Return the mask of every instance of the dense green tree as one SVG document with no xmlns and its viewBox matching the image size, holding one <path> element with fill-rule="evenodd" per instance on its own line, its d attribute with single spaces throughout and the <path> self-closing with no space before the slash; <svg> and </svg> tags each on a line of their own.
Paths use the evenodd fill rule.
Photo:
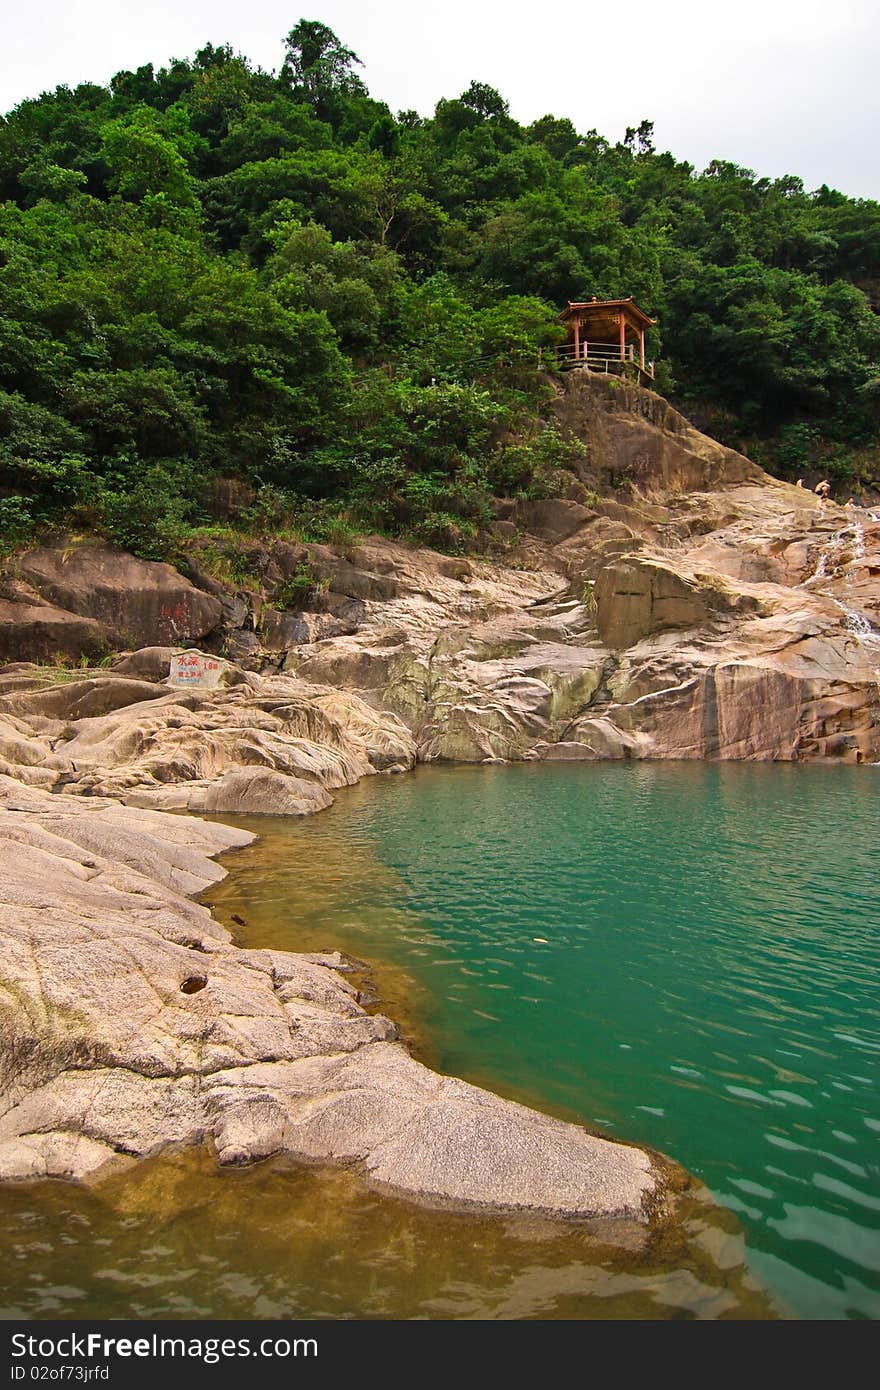
<svg viewBox="0 0 880 1390">
<path fill-rule="evenodd" d="M 632 295 L 661 321 L 648 339 L 665 387 L 733 444 L 757 448 L 764 462 L 785 470 L 824 467 L 839 478 L 880 477 L 880 205 L 823 186 L 811 193 L 796 176 L 767 180 L 732 162 L 715 160 L 702 172 L 655 147 L 651 121 L 636 122 L 617 145 L 550 112 L 523 129 L 495 88 L 477 81 L 426 117 L 390 110 L 368 94 L 357 57 L 325 24 L 304 18 L 289 31 L 279 72 L 264 72 L 227 46 L 207 45 L 190 58 L 118 72 L 109 83 L 57 88 L 0 117 L 0 525 L 7 548 L 64 519 L 94 526 L 148 554 L 171 554 L 182 529 L 208 517 L 214 474 L 243 475 L 260 490 L 257 511 L 323 534 L 336 514 L 454 546 L 488 517 L 491 489 L 533 496 L 558 486 L 567 446 L 541 419 L 546 370 L 559 331 L 555 313 L 569 297 Z"/>
<path fill-rule="evenodd" d="M 302 19 L 287 36 L 282 76 L 290 83 L 296 96 L 310 105 L 319 119 L 328 121 L 337 126 L 343 117 L 346 106 L 354 99 L 367 97 L 367 92 L 363 82 L 353 69 L 363 64 L 356 54 L 342 43 L 329 27 L 320 22 Z"/>
</svg>

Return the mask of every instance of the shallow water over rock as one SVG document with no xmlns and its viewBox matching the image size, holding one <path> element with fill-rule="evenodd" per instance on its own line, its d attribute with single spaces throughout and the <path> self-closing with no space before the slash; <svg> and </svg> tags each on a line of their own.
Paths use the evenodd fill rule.
<svg viewBox="0 0 880 1390">
<path fill-rule="evenodd" d="M 306 822 L 259 821 L 262 840 L 242 853 L 233 877 L 209 895 L 223 921 L 237 914 L 247 943 L 306 949 L 337 946 L 377 962 L 383 1009 L 402 1018 L 433 1065 L 666 1152 L 696 1174 L 745 1225 L 750 1265 L 786 1310 L 813 1317 L 876 1316 L 880 1310 L 880 1039 L 876 1011 L 880 939 L 876 894 L 877 774 L 869 767 L 642 765 L 438 769 L 351 790 L 326 815 Z"/>
<path fill-rule="evenodd" d="M 58 1183 L 0 1188 L 4 1259 L 0 1264 L 0 1316 L 7 1318 L 542 1318 L 763 1318 L 773 1315 L 767 1299 L 744 1270 L 742 1242 L 736 1222 L 697 1192 L 683 1200 L 680 1222 L 649 1230 L 633 1222 L 562 1223 L 531 1216 L 478 1216 L 428 1209 L 368 1188 L 353 1171 L 263 1164 L 238 1172 L 220 1171 L 208 1153 L 193 1150 L 148 1161 L 89 1190 Z"/>
<path fill-rule="evenodd" d="M 880 1308 L 880 1186 L 878 1162 L 880 1047 L 874 1003 L 879 963 L 873 853 L 877 830 L 876 771 L 867 767 L 639 765 L 424 769 L 407 778 L 374 779 L 341 794 L 335 808 L 311 820 L 251 818 L 260 840 L 225 860 L 233 874 L 205 896 L 243 944 L 305 950 L 341 947 L 375 965 L 368 982 L 426 1062 L 620 1137 L 658 1147 L 705 1181 L 720 1208 L 695 1186 L 678 1198 L 678 1219 L 648 1230 L 633 1223 L 564 1224 L 532 1218 L 433 1211 L 368 1187 L 355 1172 L 264 1164 L 239 1172 L 220 1171 L 207 1153 L 166 1154 L 87 1189 L 58 1183 L 0 1188 L 0 1315 L 58 1317 L 647 1317 L 876 1316 Z"/>
</svg>

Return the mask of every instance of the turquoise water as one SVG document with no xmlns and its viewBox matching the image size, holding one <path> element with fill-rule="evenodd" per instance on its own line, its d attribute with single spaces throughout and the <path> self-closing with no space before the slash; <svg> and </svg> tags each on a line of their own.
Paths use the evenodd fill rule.
<svg viewBox="0 0 880 1390">
<path fill-rule="evenodd" d="M 658 1147 L 699 1177 L 745 1226 L 750 1265 L 784 1311 L 807 1317 L 874 1317 L 880 1314 L 880 1055 L 877 863 L 880 769 L 768 765 L 630 764 L 427 769 L 404 779 L 375 779 L 341 795 L 332 811 L 300 823 L 265 822 L 264 854 L 230 880 L 227 901 L 253 921 L 273 915 L 292 924 L 278 945 L 337 945 L 397 965 L 415 981 L 419 1027 L 441 1068 L 570 1113 L 612 1134 Z"/>
</svg>

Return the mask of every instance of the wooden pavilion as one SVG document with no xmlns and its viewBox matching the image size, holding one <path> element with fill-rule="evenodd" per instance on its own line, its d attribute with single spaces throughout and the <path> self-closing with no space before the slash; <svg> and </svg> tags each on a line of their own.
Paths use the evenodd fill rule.
<svg viewBox="0 0 880 1390">
<path fill-rule="evenodd" d="M 568 303 L 558 317 L 567 330 L 566 340 L 558 350 L 561 365 L 606 372 L 633 373 L 639 380 L 643 377 L 654 380 L 654 362 L 646 361 L 645 338 L 647 330 L 657 322 L 634 303 L 631 297 L 624 299 L 602 300 L 593 297 L 590 301 Z"/>
</svg>

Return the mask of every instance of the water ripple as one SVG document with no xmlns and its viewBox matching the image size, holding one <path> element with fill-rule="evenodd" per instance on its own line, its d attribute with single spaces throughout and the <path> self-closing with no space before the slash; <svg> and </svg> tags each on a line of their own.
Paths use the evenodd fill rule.
<svg viewBox="0 0 880 1390">
<path fill-rule="evenodd" d="M 272 861 L 250 885 L 238 874 L 227 891 L 245 918 L 251 907 L 265 927 L 269 898 L 278 903 L 276 945 L 303 945 L 302 922 L 310 923 L 308 943 L 337 945 L 403 966 L 423 987 L 425 1027 L 442 1067 L 574 1114 L 670 1152 L 743 1216 L 755 1266 L 793 1308 L 808 1316 L 880 1315 L 880 1168 L 878 1164 L 880 1041 L 876 1002 L 880 978 L 876 854 L 880 821 L 880 787 L 871 769 L 777 765 L 631 764 L 436 769 L 348 792 L 326 816 L 278 830 Z"/>
</svg>

